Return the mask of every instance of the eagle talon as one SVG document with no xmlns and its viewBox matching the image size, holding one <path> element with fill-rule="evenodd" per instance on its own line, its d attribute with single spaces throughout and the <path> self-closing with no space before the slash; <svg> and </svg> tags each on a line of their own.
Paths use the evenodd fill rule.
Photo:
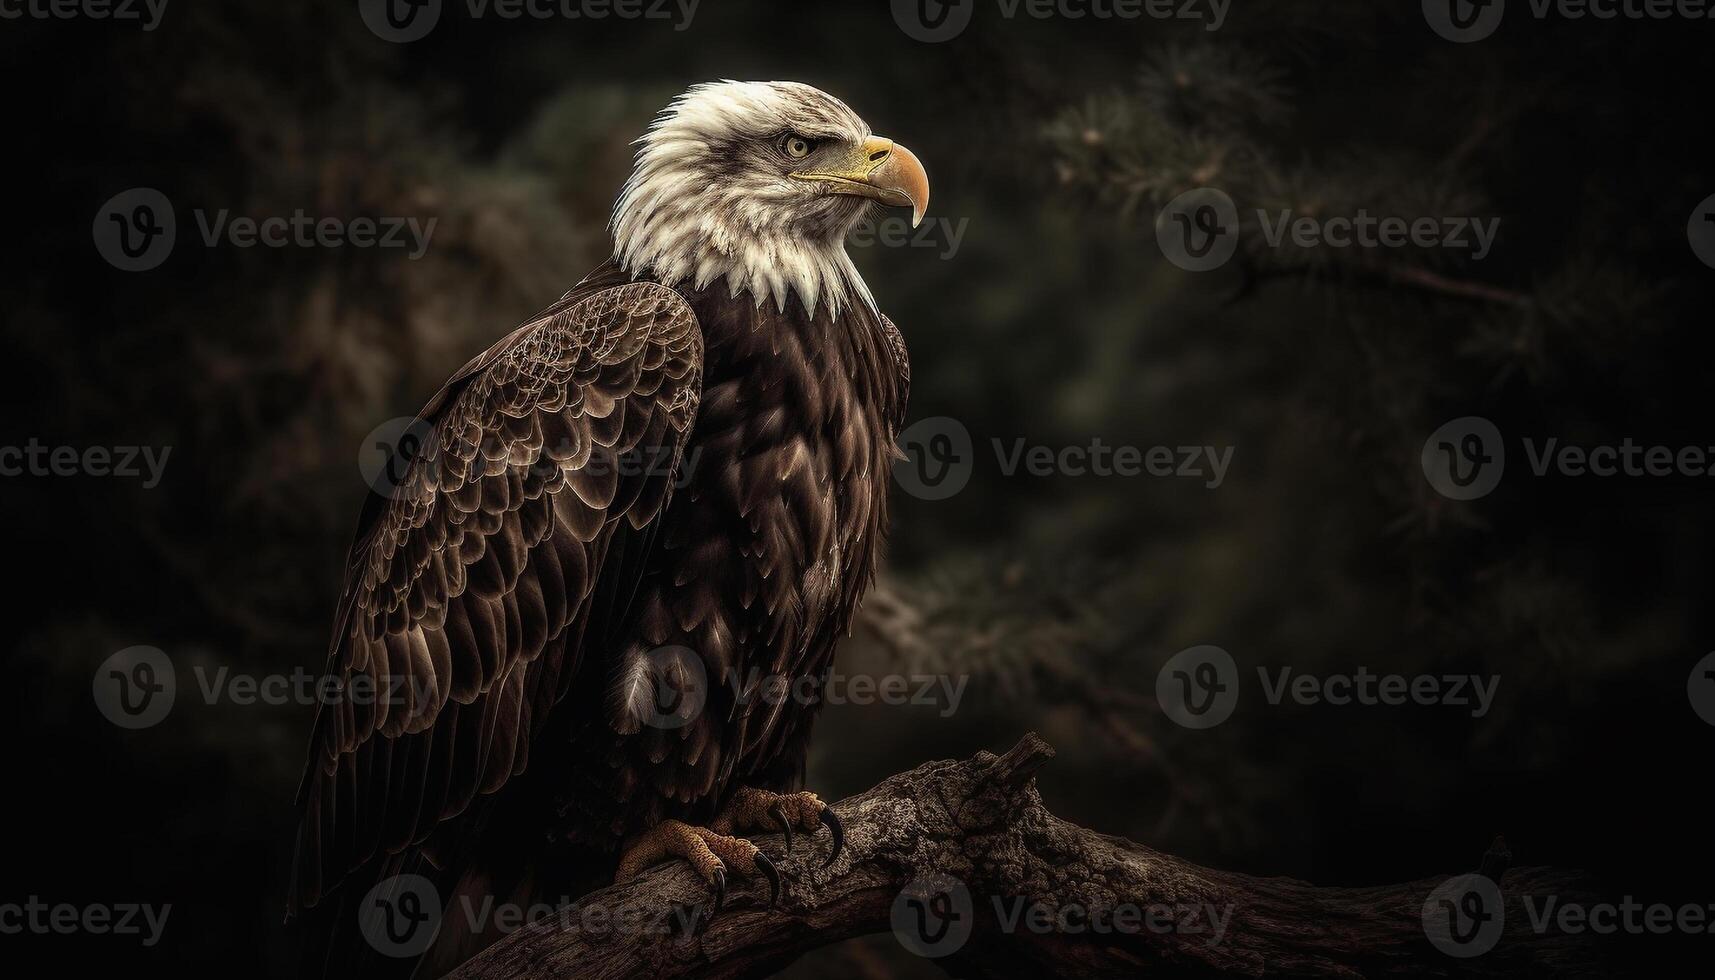
<svg viewBox="0 0 1715 980">
<path fill-rule="evenodd" d="M 825 804 L 812 792 L 776 793 L 751 787 L 740 787 L 711 825 L 717 832 L 729 832 L 736 828 L 753 828 L 770 832 L 779 832 L 784 836 L 785 854 L 792 854 L 797 830 L 814 833 L 820 825 L 829 827 L 833 835 L 834 847 L 829 863 L 842 851 L 844 838 L 843 827 Z"/>
<path fill-rule="evenodd" d="M 763 854 L 759 852 L 752 857 L 758 871 L 768 880 L 770 887 L 770 896 L 767 908 L 771 910 L 777 907 L 781 892 L 781 877 L 778 869 L 772 861 Z"/>
<path fill-rule="evenodd" d="M 821 867 L 825 868 L 833 864 L 843 849 L 844 845 L 844 834 L 843 825 L 830 806 L 826 806 L 819 812 L 818 820 L 830 830 L 832 838 L 832 848 L 829 856 Z"/>
<path fill-rule="evenodd" d="M 776 819 L 784 836 L 785 854 L 790 856 L 793 848 L 793 831 L 791 822 L 786 813 L 784 802 L 778 802 L 767 812 Z"/>
<path fill-rule="evenodd" d="M 616 884 L 630 881 L 655 864 L 674 858 L 685 860 L 704 882 L 713 900 L 704 906 L 695 933 L 699 934 L 722 909 L 727 895 L 729 870 L 745 878 L 766 877 L 770 884 L 770 907 L 777 903 L 781 889 L 781 878 L 777 866 L 749 841 L 729 835 L 730 825 L 722 824 L 716 829 L 693 826 L 674 819 L 667 819 L 640 834 L 622 854 L 615 877 Z"/>
</svg>

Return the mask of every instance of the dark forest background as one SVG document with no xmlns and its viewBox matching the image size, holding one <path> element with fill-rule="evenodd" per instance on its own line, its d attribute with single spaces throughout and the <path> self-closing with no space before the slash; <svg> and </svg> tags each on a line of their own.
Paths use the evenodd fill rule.
<svg viewBox="0 0 1715 980">
<path fill-rule="evenodd" d="M 173 903 L 171 923 L 155 949 L 122 937 L 0 937 L 5 961 L 34 946 L 70 966 L 283 977 L 294 962 L 280 922 L 309 706 L 204 705 L 186 690 L 164 724 L 134 733 L 107 724 L 90 697 L 95 667 L 122 647 L 159 646 L 177 663 L 259 674 L 320 668 L 346 540 L 365 491 L 357 457 L 375 425 L 413 412 L 454 368 L 572 285 L 610 251 L 604 221 L 629 164 L 629 143 L 671 97 L 699 79 L 798 79 L 836 94 L 927 162 L 935 216 L 969 223 L 959 248 L 860 247 L 857 261 L 913 352 L 912 418 L 958 418 L 979 448 L 970 484 L 950 501 L 895 494 L 893 545 L 874 616 L 842 653 L 847 671 L 937 671 L 971 678 L 960 708 L 834 706 L 812 749 L 811 785 L 832 800 L 921 761 L 1004 747 L 1036 728 L 1061 750 L 1040 784 L 1057 814 L 1218 867 L 1360 886 L 1470 870 L 1497 833 L 1520 863 L 1589 868 L 1616 898 L 1715 903 L 1709 767 L 1715 734 L 1687 705 L 1687 674 L 1712 642 L 1711 478 L 1534 478 L 1516 438 L 1708 447 L 1711 270 L 1687 246 L 1687 217 L 1715 189 L 1706 101 L 1715 22 L 1536 20 L 1515 11 L 1492 39 L 1456 46 L 1430 32 L 1417 3 L 1237 3 L 1218 33 L 1195 22 L 1003 19 L 986 3 L 956 41 L 922 44 L 899 30 L 886 4 L 770 4 L 704 0 L 687 31 L 659 21 L 472 20 L 454 3 L 430 36 L 407 46 L 377 40 L 349 2 L 174 3 L 156 31 L 92 21 L 0 21 L 10 182 L 1 287 L 9 444 L 172 446 L 163 481 L 8 476 L 1 483 L 9 560 L 4 697 L 8 851 L 0 861 L 0 900 Z M 1500 218 L 1496 249 L 1479 263 L 1445 248 L 1302 253 L 1246 238 L 1238 259 L 1214 273 L 1187 274 L 1162 258 L 1152 222 L 1165 200 L 1202 184 L 1224 188 L 1245 208 Z M 1228 723 L 1201 733 L 1176 727 L 1154 703 L 1156 671 L 1172 653 L 1203 643 L 1227 648 L 1243 668 L 1500 675 L 1498 705 L 1485 719 L 1448 707 L 1269 707 L 1251 694 Z M 429 250 L 202 247 L 191 210 L 436 217 Z M 1183 479 L 1003 475 L 987 446 L 1020 438 L 1041 445 L 1234 446 L 1232 469 L 1217 490 Z M 1449 418 L 1488 417 L 1510 439 L 1508 476 L 1491 496 L 1458 503 L 1434 493 L 1418 466 L 1425 438 Z M 156 271 L 119 272 L 91 244 L 91 218 L 108 198 L 131 187 L 157 187 L 178 206 L 179 245 Z M 937 973 L 876 936 L 799 966 L 830 977 Z"/>
</svg>

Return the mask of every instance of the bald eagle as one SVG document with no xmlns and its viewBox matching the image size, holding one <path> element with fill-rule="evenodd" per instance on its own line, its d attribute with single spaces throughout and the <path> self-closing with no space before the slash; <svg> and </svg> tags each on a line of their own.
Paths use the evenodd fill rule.
<svg viewBox="0 0 1715 980">
<path fill-rule="evenodd" d="M 915 226 L 929 201 L 927 175 L 914 153 L 871 129 L 841 101 L 802 83 L 699 84 L 671 103 L 646 132 L 612 216 L 614 255 L 559 300 L 462 367 L 418 415 L 427 437 L 394 489 L 367 502 L 349 556 L 326 669 L 351 696 L 328 698 L 317 715 L 298 796 L 299 818 L 288 915 L 309 931 L 310 969 L 326 975 L 438 975 L 499 937 L 493 928 L 451 909 L 556 900 L 682 858 L 707 882 L 717 912 L 730 874 L 779 886 L 777 865 L 737 833 L 797 829 L 838 852 L 839 820 L 801 784 L 818 687 L 876 569 L 885 536 L 890 466 L 910 384 L 905 345 L 847 256 L 844 239 L 873 203 L 910 208 Z M 444 910 L 431 945 L 375 938 L 368 926 L 404 896 L 417 919 Z M 792 697 L 758 696 L 768 683 L 785 684 Z"/>
</svg>

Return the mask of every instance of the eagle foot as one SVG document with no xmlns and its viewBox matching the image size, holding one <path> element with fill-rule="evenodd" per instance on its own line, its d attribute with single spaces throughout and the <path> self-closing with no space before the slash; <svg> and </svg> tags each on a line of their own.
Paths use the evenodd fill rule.
<svg viewBox="0 0 1715 980">
<path fill-rule="evenodd" d="M 746 878 L 764 877 L 770 884 L 769 909 L 778 903 L 781 886 L 780 875 L 773 862 L 748 840 L 671 819 L 661 822 L 636 837 L 624 850 L 614 879 L 616 884 L 630 881 L 649 868 L 671 858 L 685 859 L 709 887 L 713 900 L 699 919 L 694 932 L 700 934 L 724 905 L 727 887 L 727 873 L 730 868 Z"/>
<path fill-rule="evenodd" d="M 814 833 L 819 826 L 827 826 L 830 832 L 832 848 L 822 867 L 830 866 L 844 847 L 843 826 L 831 808 L 811 792 L 779 794 L 750 787 L 740 787 L 724 809 L 711 823 L 711 828 L 720 833 L 730 833 L 736 829 L 779 831 L 784 834 L 786 855 L 792 854 L 794 828 Z"/>
</svg>

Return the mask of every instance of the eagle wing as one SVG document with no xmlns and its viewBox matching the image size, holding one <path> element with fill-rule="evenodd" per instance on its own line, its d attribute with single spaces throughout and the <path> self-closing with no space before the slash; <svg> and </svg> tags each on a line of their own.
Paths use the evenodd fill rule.
<svg viewBox="0 0 1715 980">
<path fill-rule="evenodd" d="M 408 849 L 526 768 L 530 740 L 577 675 L 593 606 L 626 601 L 634 584 L 610 579 L 639 574 L 634 563 L 608 559 L 646 538 L 666 506 L 701 395 L 702 337 L 693 312 L 677 292 L 642 281 L 572 294 L 465 366 L 419 416 L 430 433 L 394 492 L 366 507 L 353 548 L 330 651 L 328 675 L 340 680 L 340 695 L 322 700 L 299 793 L 300 817 L 291 901 L 293 911 L 312 906 L 352 871 L 374 858 Z"/>
</svg>

